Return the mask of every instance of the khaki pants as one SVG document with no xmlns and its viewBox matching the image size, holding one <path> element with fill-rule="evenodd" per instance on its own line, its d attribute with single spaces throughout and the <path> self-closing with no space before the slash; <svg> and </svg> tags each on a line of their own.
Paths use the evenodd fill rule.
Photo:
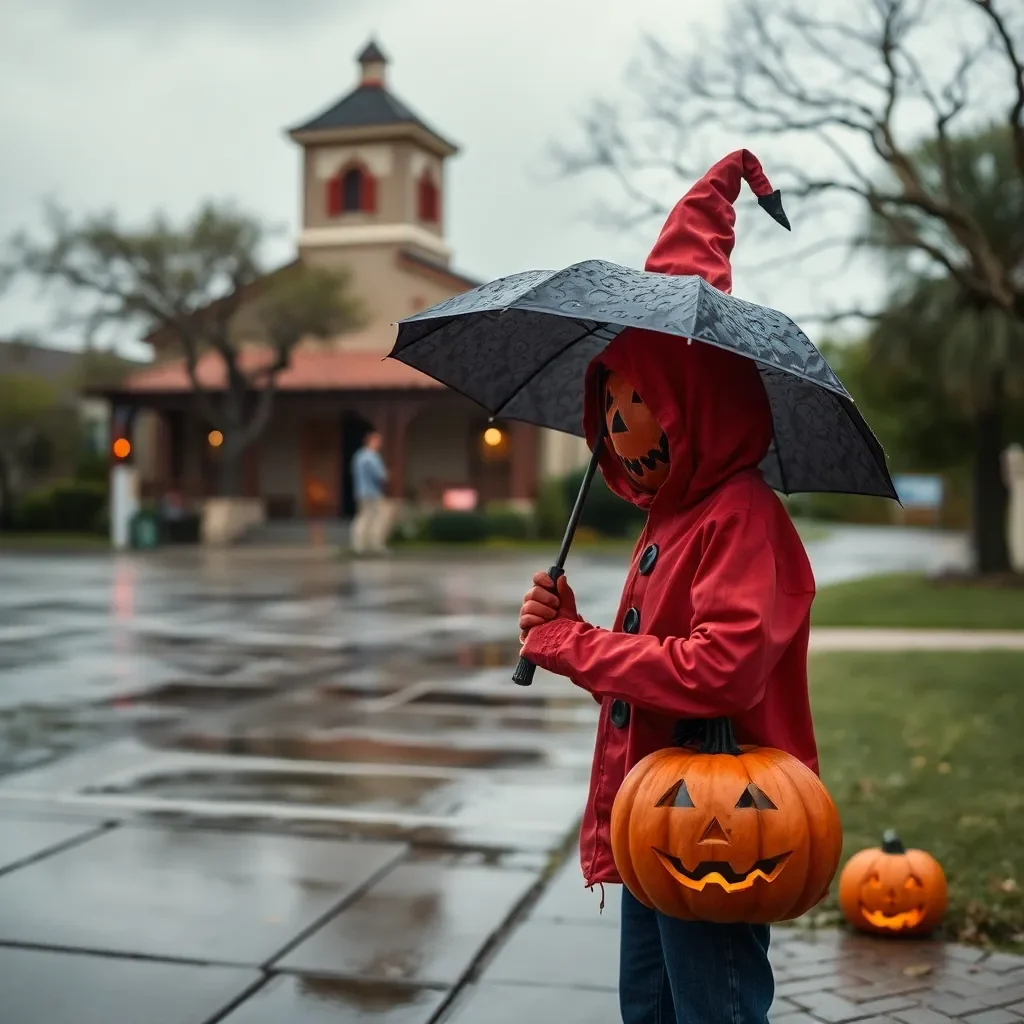
<svg viewBox="0 0 1024 1024">
<path fill-rule="evenodd" d="M 383 497 L 358 500 L 356 514 L 351 527 L 351 546 L 354 553 L 379 552 L 386 550 L 386 542 L 388 537 L 390 522 L 390 512 L 387 500 Z"/>
</svg>

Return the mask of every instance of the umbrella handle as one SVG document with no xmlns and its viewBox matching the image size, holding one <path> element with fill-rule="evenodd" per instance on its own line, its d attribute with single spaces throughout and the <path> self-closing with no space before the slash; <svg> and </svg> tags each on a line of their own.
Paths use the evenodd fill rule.
<svg viewBox="0 0 1024 1024">
<path fill-rule="evenodd" d="M 567 524 L 556 563 L 549 570 L 549 574 L 555 586 L 559 577 L 564 575 L 564 567 L 591 483 L 597 469 L 606 431 L 606 427 L 603 416 L 595 442 L 594 448 L 571 514 Z M 512 677 L 513 682 L 521 686 L 528 686 L 532 684 L 536 666 L 526 658 L 521 656 Z M 551 592 L 556 592 L 554 585 Z"/>
<path fill-rule="evenodd" d="M 513 682 L 521 686 L 528 686 L 532 684 L 537 666 L 521 655 L 512 677 Z M 564 574 L 564 569 L 557 565 L 550 568 L 548 572 L 554 584 L 549 590 L 553 593 L 557 593 L 557 579 Z"/>
</svg>

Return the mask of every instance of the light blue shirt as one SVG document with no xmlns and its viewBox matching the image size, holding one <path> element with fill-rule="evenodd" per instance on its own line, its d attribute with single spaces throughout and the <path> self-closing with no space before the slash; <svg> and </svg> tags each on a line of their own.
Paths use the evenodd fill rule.
<svg viewBox="0 0 1024 1024">
<path fill-rule="evenodd" d="M 354 497 L 358 501 L 383 497 L 387 476 L 387 472 L 379 452 L 363 446 L 355 454 L 352 461 L 352 469 Z"/>
</svg>

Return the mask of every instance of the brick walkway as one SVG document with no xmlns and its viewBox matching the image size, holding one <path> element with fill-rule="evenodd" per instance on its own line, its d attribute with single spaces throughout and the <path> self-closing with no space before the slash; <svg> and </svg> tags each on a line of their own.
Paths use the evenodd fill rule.
<svg viewBox="0 0 1024 1024">
<path fill-rule="evenodd" d="M 771 1024 L 940 1024 L 1020 1024 L 1024 1019 L 1024 957 L 985 953 L 979 949 L 941 943 L 875 939 L 838 930 L 809 931 L 799 928 L 775 927 L 772 934 L 771 958 L 776 977 L 776 999 L 770 1016 Z M 598 897 L 583 890 L 578 866 L 570 859 L 523 921 L 497 950 L 444 1022 L 454 1024 L 507 1024 L 524 1019 L 565 1024 L 610 1024 L 617 1019 L 619 887 L 608 887 L 606 911 L 598 917 Z"/>
<path fill-rule="evenodd" d="M 778 928 L 773 933 L 776 998 L 771 1019 L 774 1024 L 839 1024 L 856 1021 L 872 1024 L 894 1021 L 904 1024 L 946 1024 L 950 1021 L 965 1021 L 974 1024 L 1015 1024 L 1024 1019 L 1024 957 L 990 954 L 974 948 L 941 943 L 879 940 L 840 931 L 823 932 L 804 939 L 797 930 Z"/>
</svg>

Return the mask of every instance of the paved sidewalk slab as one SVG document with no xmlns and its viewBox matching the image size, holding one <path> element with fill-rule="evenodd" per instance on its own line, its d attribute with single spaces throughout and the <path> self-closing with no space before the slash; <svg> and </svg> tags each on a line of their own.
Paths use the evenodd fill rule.
<svg viewBox="0 0 1024 1024">
<path fill-rule="evenodd" d="M 518 985 L 483 983 L 468 990 L 449 1016 L 444 1017 L 445 1024 L 574 1024 L 613 1024 L 621 1020 L 617 993 L 613 992 L 561 987 L 532 987 Z"/>
<path fill-rule="evenodd" d="M 0 948 L 0 1019 L 5 1024 L 203 1024 L 221 1012 L 259 981 L 259 973 L 252 970 L 121 959 L 29 949 Z"/>
<path fill-rule="evenodd" d="M 934 629 L 838 628 L 811 628 L 810 649 L 813 653 L 836 651 L 961 651 L 1003 650 L 1024 651 L 1024 631 L 952 630 Z"/>
<path fill-rule="evenodd" d="M 278 962 L 274 968 L 308 974 L 332 975 L 371 980 L 407 982 L 444 988 L 457 984 L 490 937 L 497 932 L 537 879 L 537 872 L 472 866 L 413 863 L 398 866 Z"/>
<path fill-rule="evenodd" d="M 507 982 L 525 985 L 601 989 L 617 992 L 619 972 L 618 958 L 619 936 L 618 930 L 597 925 L 539 920 L 527 920 L 511 937 L 482 974 L 483 982 Z"/>
<path fill-rule="evenodd" d="M 553 877 L 541 898 L 531 910 L 530 920 L 569 922 L 606 926 L 618 932 L 620 926 L 621 886 L 605 886 L 605 906 L 601 911 L 601 887 L 595 886 L 593 890 L 586 889 L 578 858 L 573 850 L 567 862 Z"/>
<path fill-rule="evenodd" d="M 8 870 L 14 865 L 43 855 L 50 851 L 59 849 L 66 844 L 81 840 L 91 835 L 97 836 L 101 834 L 101 829 L 90 825 L 54 820 L 50 821 L 19 817 L 5 818 L 0 823 L 0 872 Z"/>
<path fill-rule="evenodd" d="M 283 976 L 272 979 L 252 997 L 225 1018 L 222 1024 L 428 1024 L 446 997 L 446 993 L 435 989 L 413 988 L 312 977 Z"/>
<path fill-rule="evenodd" d="M 258 965 L 266 962 L 348 896 L 402 856 L 406 848 L 400 844 L 340 842 L 238 831 L 128 827 L 119 828 L 0 877 L 0 941 L 197 961 Z"/>
</svg>

